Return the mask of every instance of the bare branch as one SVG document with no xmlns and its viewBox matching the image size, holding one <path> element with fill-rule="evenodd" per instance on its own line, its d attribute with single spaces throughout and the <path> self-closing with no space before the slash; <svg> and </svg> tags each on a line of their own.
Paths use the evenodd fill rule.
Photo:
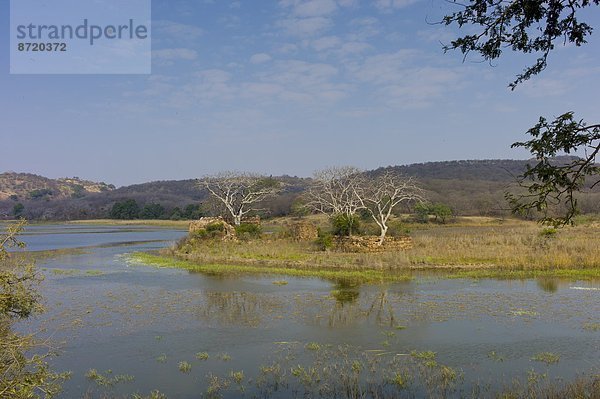
<svg viewBox="0 0 600 399">
<path fill-rule="evenodd" d="M 249 213 L 261 210 L 263 208 L 257 208 L 256 205 L 268 198 L 275 195 L 281 191 L 281 184 L 273 178 L 267 177 L 261 175 L 241 172 L 222 172 L 216 175 L 207 176 L 200 180 L 200 185 L 207 189 L 209 193 L 223 204 L 231 216 L 235 225 L 240 225 L 243 217 Z"/>
</svg>

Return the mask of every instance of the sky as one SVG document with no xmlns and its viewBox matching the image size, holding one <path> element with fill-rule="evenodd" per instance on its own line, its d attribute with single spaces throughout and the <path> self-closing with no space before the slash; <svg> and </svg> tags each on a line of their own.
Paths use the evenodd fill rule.
<svg viewBox="0 0 600 399">
<path fill-rule="evenodd" d="M 465 159 L 526 159 L 526 150 L 509 148 L 513 142 L 526 139 L 525 133 L 542 115 L 550 118 L 574 109 L 577 117 L 597 122 L 600 86 L 600 33 L 591 36 L 585 47 L 561 46 L 550 56 L 550 66 L 539 76 L 511 91 L 507 85 L 534 57 L 509 53 L 492 65 L 473 56 L 464 60 L 459 52 L 444 53 L 442 46 L 458 34 L 456 28 L 435 24 L 454 8 L 444 0 L 283 0 L 279 1 L 185 0 L 152 0 L 152 74 L 144 75 L 9 75 L 9 1 L 0 0 L 0 170 L 34 173 L 53 178 L 71 176 L 110 183 L 118 186 L 157 180 L 196 178 L 226 170 L 248 171 L 273 175 L 310 176 L 316 169 L 336 165 L 353 165 L 365 169 L 422 162 Z M 586 19 L 591 26 L 600 26 L 600 16 L 595 7 Z"/>
</svg>

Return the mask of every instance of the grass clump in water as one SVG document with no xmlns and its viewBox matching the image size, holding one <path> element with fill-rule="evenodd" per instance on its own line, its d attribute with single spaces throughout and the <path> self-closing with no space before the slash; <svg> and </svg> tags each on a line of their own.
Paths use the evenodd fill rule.
<svg viewBox="0 0 600 399">
<path fill-rule="evenodd" d="M 85 375 L 86 378 L 90 380 L 95 382 L 98 386 L 107 387 L 111 387 L 119 383 L 124 382 L 131 382 L 135 379 L 133 376 L 125 374 L 112 376 L 112 370 L 108 370 L 103 374 L 99 372 L 95 369 L 90 369 Z"/>
<path fill-rule="evenodd" d="M 316 351 L 320 350 L 321 349 L 321 345 L 315 342 L 309 342 L 305 347 L 307 350 Z"/>
<path fill-rule="evenodd" d="M 535 355 L 531 357 L 531 360 L 545 363 L 548 365 L 558 363 L 560 359 L 560 355 L 550 352 L 543 352 Z"/>
<path fill-rule="evenodd" d="M 183 373 L 187 373 L 191 372 L 192 368 L 192 366 L 189 362 L 185 361 L 181 361 L 178 365 L 178 369 Z"/>
<path fill-rule="evenodd" d="M 210 356 L 209 355 L 207 352 L 199 352 L 195 354 L 196 359 L 206 361 L 204 360 L 208 360 Z"/>
<path fill-rule="evenodd" d="M 416 359 L 423 360 L 429 360 L 427 361 L 435 360 L 436 356 L 436 352 L 430 351 L 425 351 L 421 352 L 411 351 L 411 356 Z"/>
</svg>

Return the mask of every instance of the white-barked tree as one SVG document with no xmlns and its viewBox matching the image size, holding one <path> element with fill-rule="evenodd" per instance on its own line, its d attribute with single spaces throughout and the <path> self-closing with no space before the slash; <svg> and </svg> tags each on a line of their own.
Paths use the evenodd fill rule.
<svg viewBox="0 0 600 399">
<path fill-rule="evenodd" d="M 240 225 L 244 216 L 251 212 L 257 212 L 265 209 L 257 207 L 262 201 L 278 194 L 282 189 L 281 183 L 271 177 L 267 177 L 259 174 L 240 172 L 233 172 L 223 172 L 200 179 L 199 184 L 203 187 L 217 200 L 226 208 L 236 226 Z"/>
</svg>

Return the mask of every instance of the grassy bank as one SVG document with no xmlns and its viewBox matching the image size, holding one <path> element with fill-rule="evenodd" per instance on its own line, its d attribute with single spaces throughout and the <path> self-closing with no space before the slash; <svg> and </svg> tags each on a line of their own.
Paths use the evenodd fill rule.
<svg viewBox="0 0 600 399">
<path fill-rule="evenodd" d="M 176 259 L 166 256 L 155 255 L 146 253 L 136 253 L 131 256 L 132 262 L 161 267 L 182 269 L 193 272 L 217 275 L 253 274 L 272 275 L 279 275 L 299 277 L 315 277 L 334 280 L 353 280 L 365 282 L 405 281 L 411 279 L 411 276 L 407 274 L 385 272 L 380 270 L 329 270 L 314 268 L 304 268 L 276 267 L 252 265 L 210 264 L 201 264 L 186 260 Z"/>
<path fill-rule="evenodd" d="M 470 217 L 445 225 L 404 223 L 403 227 L 413 238 L 414 248 L 403 251 L 386 251 L 375 253 L 349 253 L 320 251 L 313 242 L 296 242 L 280 237 L 290 219 L 276 219 L 264 224 L 263 229 L 267 233 L 260 239 L 238 242 L 225 242 L 217 240 L 189 239 L 157 255 L 137 255 L 137 261 L 165 267 L 180 267 L 188 270 L 212 273 L 262 273 L 331 278 L 343 278 L 350 276 L 372 281 L 405 278 L 415 272 L 437 272 L 449 277 L 482 278 L 524 278 L 547 277 L 586 279 L 600 279 L 600 253 L 597 249 L 600 227 L 596 224 L 584 224 L 555 231 L 546 229 L 536 223 L 510 219 L 506 220 Z M 325 226 L 323 219 L 314 219 L 315 223 Z"/>
</svg>

